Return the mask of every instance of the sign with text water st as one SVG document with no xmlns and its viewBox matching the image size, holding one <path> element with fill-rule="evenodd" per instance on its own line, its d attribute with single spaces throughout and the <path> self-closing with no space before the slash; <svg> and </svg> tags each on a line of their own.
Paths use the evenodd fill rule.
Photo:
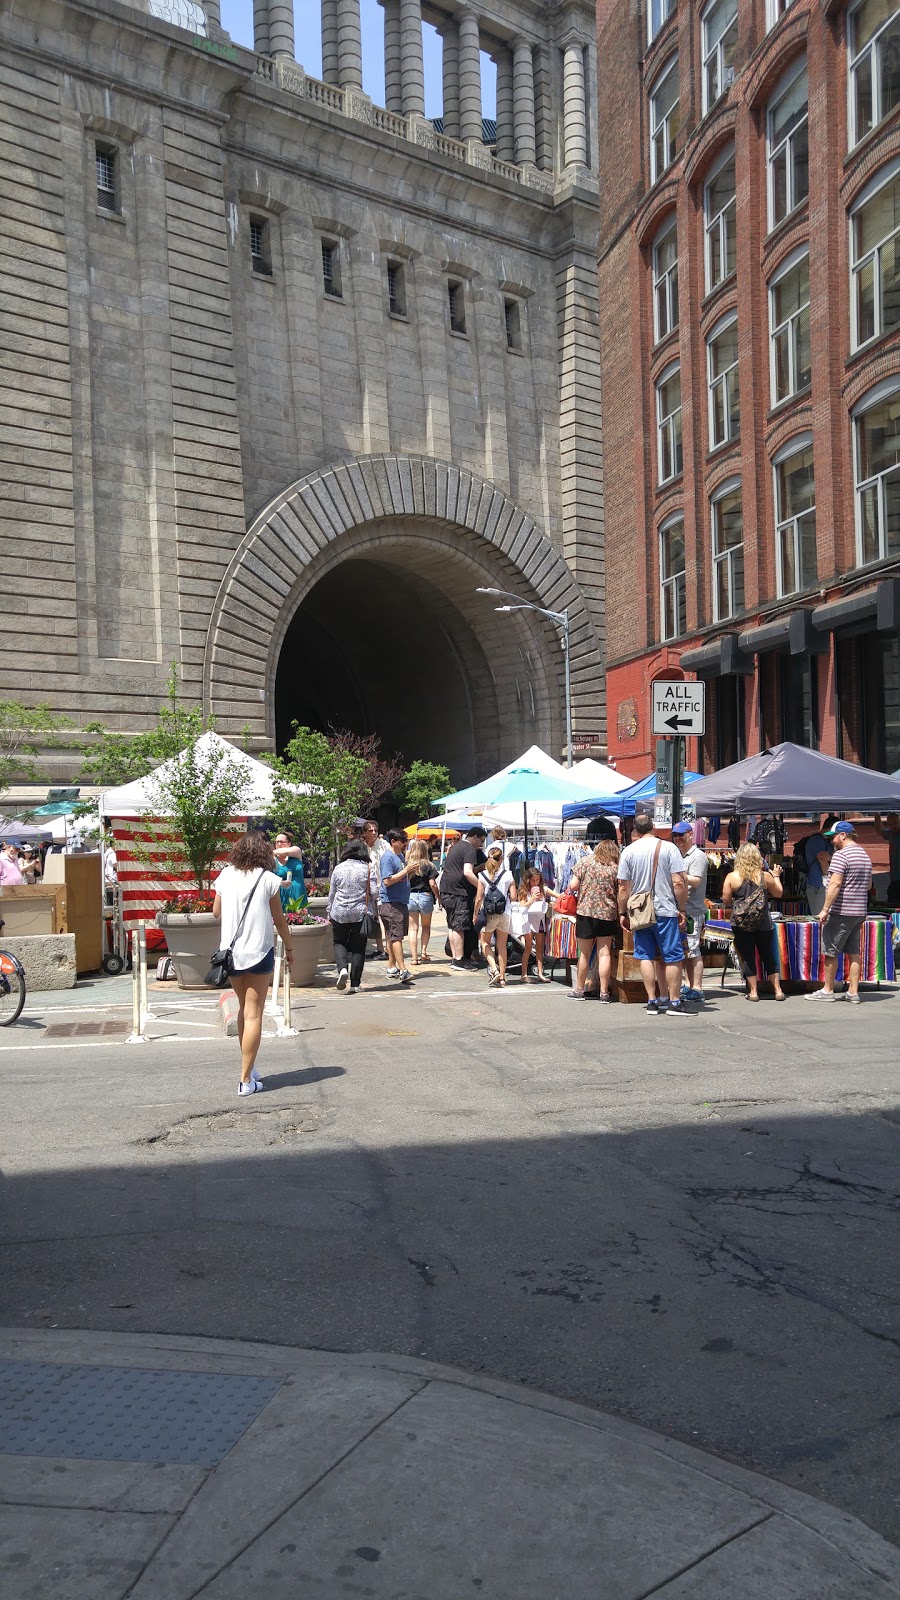
<svg viewBox="0 0 900 1600">
<path fill-rule="evenodd" d="M 656 680 L 651 684 L 652 702 L 652 731 L 654 735 L 702 736 L 705 731 L 705 683 L 668 680 Z"/>
</svg>

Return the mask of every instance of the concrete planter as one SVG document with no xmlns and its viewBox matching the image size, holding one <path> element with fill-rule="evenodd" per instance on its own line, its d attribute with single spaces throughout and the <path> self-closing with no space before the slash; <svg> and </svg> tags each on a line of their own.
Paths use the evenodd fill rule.
<svg viewBox="0 0 900 1600">
<path fill-rule="evenodd" d="M 173 959 L 179 989 L 203 989 L 210 959 L 220 942 L 220 920 L 211 913 L 160 913 L 156 917 L 157 926 L 165 930 L 168 950 Z"/>
<path fill-rule="evenodd" d="M 308 898 L 308 908 L 310 912 L 316 915 L 327 916 L 328 896 L 314 896 Z"/>
<path fill-rule="evenodd" d="M 291 980 L 293 986 L 308 986 L 314 983 L 317 966 L 320 962 L 330 958 L 333 945 L 330 922 L 291 927 L 294 958 Z"/>
</svg>

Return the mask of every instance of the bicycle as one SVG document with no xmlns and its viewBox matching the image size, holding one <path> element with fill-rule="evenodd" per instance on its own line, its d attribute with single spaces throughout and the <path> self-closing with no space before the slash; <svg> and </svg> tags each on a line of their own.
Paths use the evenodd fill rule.
<svg viewBox="0 0 900 1600">
<path fill-rule="evenodd" d="M 24 1006 L 26 995 L 26 984 L 25 973 L 20 961 L 10 952 L 0 949 L 0 1027 L 10 1026 L 16 1022 Z"/>
</svg>

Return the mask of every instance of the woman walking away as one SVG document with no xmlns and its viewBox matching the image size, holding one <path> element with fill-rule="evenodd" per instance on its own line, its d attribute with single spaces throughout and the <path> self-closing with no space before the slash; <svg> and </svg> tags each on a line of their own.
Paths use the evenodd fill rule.
<svg viewBox="0 0 900 1600">
<path fill-rule="evenodd" d="M 777 1002 L 786 1000 L 781 985 L 778 961 L 773 938 L 774 927 L 768 897 L 780 898 L 782 894 L 781 868 L 767 869 L 759 849 L 753 844 L 744 844 L 737 851 L 734 870 L 726 876 L 723 886 L 723 899 L 726 909 L 730 909 L 734 943 L 746 982 L 745 999 L 754 1002 L 759 1001 L 756 957 L 758 952 L 765 977 L 771 980 Z"/>
<path fill-rule="evenodd" d="M 291 936 L 281 903 L 281 881 L 274 871 L 274 854 L 269 840 L 259 831 L 249 831 L 236 842 L 226 866 L 215 880 L 214 914 L 221 918 L 221 946 L 232 951 L 233 970 L 230 981 L 239 1003 L 237 1028 L 241 1049 L 241 1074 L 238 1093 L 245 1096 L 263 1089 L 255 1064 L 261 1038 L 263 1010 L 274 966 L 274 933 L 276 928 L 284 942 L 287 965 L 294 963 Z"/>
<path fill-rule="evenodd" d="M 353 994 L 359 989 L 365 961 L 367 938 L 365 919 L 368 912 L 375 916 L 378 896 L 377 869 L 372 866 L 368 847 L 363 838 L 354 838 L 346 845 L 332 874 L 328 902 L 328 915 L 331 921 L 338 990 Z"/>
<path fill-rule="evenodd" d="M 412 965 L 431 962 L 427 952 L 430 938 L 432 917 L 436 902 L 439 898 L 436 883 L 438 870 L 431 860 L 428 846 L 423 840 L 413 840 L 407 849 L 406 860 L 409 871 L 409 939 Z"/>
<path fill-rule="evenodd" d="M 506 977 L 508 937 L 511 925 L 510 904 L 518 899 L 513 873 L 503 868 L 503 845 L 495 842 L 488 850 L 486 863 L 478 875 L 478 884 L 474 909 L 474 921 L 484 911 L 485 921 L 481 936 L 481 948 L 490 969 L 489 983 L 491 987 L 505 987 Z M 496 935 L 497 959 L 495 963 L 491 946 Z"/>
<path fill-rule="evenodd" d="M 599 1001 L 610 1004 L 609 992 L 613 938 L 619 928 L 617 873 L 620 852 L 618 845 L 609 840 L 601 840 L 596 845 L 592 854 L 576 865 L 568 889 L 577 896 L 576 933 L 578 957 L 576 982 L 568 997 L 577 1000 L 585 1000 L 585 987 L 593 952 L 596 946 L 599 984 Z"/>
<path fill-rule="evenodd" d="M 529 971 L 533 946 L 536 954 L 537 982 L 551 981 L 544 971 L 545 938 L 548 926 L 550 899 L 559 898 L 548 889 L 538 868 L 529 866 L 523 874 L 519 892 L 519 901 L 524 914 L 523 952 L 521 969 L 523 981 L 533 982 Z"/>
</svg>

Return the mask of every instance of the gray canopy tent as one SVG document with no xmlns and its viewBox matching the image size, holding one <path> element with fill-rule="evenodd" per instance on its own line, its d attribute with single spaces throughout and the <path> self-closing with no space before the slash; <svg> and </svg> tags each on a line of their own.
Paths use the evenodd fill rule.
<svg viewBox="0 0 900 1600">
<path fill-rule="evenodd" d="M 900 809 L 900 779 L 785 741 L 691 784 L 689 796 L 700 816 L 765 815 L 827 811 L 840 812 L 882 812 Z"/>
</svg>

